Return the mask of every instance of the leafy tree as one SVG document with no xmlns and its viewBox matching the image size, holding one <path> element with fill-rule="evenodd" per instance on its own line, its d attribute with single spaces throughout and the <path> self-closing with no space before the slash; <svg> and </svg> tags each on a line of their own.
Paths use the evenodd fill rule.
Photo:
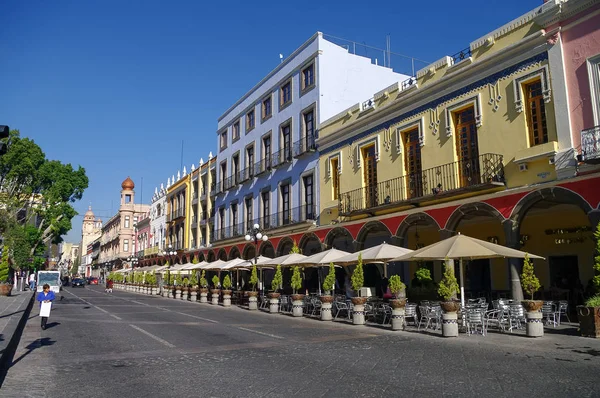
<svg viewBox="0 0 600 398">
<path fill-rule="evenodd" d="M 289 254 L 301 254 L 301 251 L 297 245 L 296 241 L 294 240 L 292 248 L 290 250 Z"/>
<path fill-rule="evenodd" d="M 256 290 L 256 286 L 258 283 L 258 278 L 256 265 L 253 265 L 250 278 L 249 283 L 252 287 L 252 291 L 254 291 Z"/>
<path fill-rule="evenodd" d="M 351 279 L 353 290 L 359 294 L 360 293 L 360 289 L 363 287 L 364 283 L 364 278 L 363 267 L 362 256 L 360 253 L 358 257 L 358 262 L 354 271 L 352 275 Z"/>
<path fill-rule="evenodd" d="M 198 256 L 194 256 L 193 260 L 192 261 L 193 264 L 198 264 L 199 262 L 198 258 L 196 257 Z"/>
<path fill-rule="evenodd" d="M 78 271 L 80 263 L 80 258 L 77 256 L 73 262 L 70 270 L 70 274 L 74 276 L 78 273 Z"/>
<path fill-rule="evenodd" d="M 184 286 L 188 286 L 189 284 L 189 279 L 186 277 L 184 277 L 183 280 L 183 284 Z"/>
<path fill-rule="evenodd" d="M 208 283 L 206 279 L 206 274 L 205 270 L 202 270 L 202 273 L 200 278 L 199 283 L 202 288 L 206 288 L 208 287 Z"/>
<path fill-rule="evenodd" d="M 231 289 L 232 285 L 231 279 L 228 273 L 224 278 L 223 283 L 223 287 L 226 291 L 227 290 Z"/>
<path fill-rule="evenodd" d="M 291 269 L 293 270 L 292 275 L 291 282 L 291 286 L 293 290 L 293 294 L 297 294 L 297 291 L 302 288 L 302 281 L 300 273 L 300 270 L 298 266 L 295 266 Z"/>
<path fill-rule="evenodd" d="M 272 280 L 272 282 L 271 286 L 273 291 L 276 292 L 281 288 L 283 281 L 282 276 L 281 265 L 277 265 L 275 274 Z"/>
<path fill-rule="evenodd" d="M 9 261 L 9 247 L 5 244 L 2 250 L 2 255 L 0 261 L 0 284 L 5 284 L 9 282 L 9 268 L 10 270 Z"/>
<path fill-rule="evenodd" d="M 190 286 L 194 288 L 198 286 L 198 274 L 197 270 L 192 270 L 190 278 Z"/>
<path fill-rule="evenodd" d="M 333 263 L 331 262 L 329 266 L 329 271 L 323 283 L 323 290 L 324 288 L 326 294 L 329 295 L 334 288 L 335 284 L 335 268 Z"/>
<path fill-rule="evenodd" d="M 418 282 L 418 285 L 427 287 L 432 285 L 433 284 L 433 280 L 431 275 L 431 271 L 420 262 L 419 264 L 419 268 L 415 271 L 415 276 Z"/>
<path fill-rule="evenodd" d="M 214 275 L 212 279 L 213 285 L 214 288 L 217 289 L 220 281 L 218 276 L 216 275 Z"/>
<path fill-rule="evenodd" d="M 459 286 L 454 273 L 453 267 L 450 266 L 448 258 L 445 259 L 444 266 L 444 271 L 442 279 L 439 284 L 438 293 L 444 300 L 448 301 L 456 297 L 456 295 L 459 290 Z"/>
<path fill-rule="evenodd" d="M 181 273 L 182 272 L 178 271 L 175 278 L 175 282 L 177 286 L 182 286 L 183 282 L 182 278 Z"/>
<path fill-rule="evenodd" d="M 394 275 L 389 278 L 389 287 L 391 292 L 398 298 L 401 292 L 406 288 L 405 284 L 401 281 L 401 279 L 399 275 Z"/>
<path fill-rule="evenodd" d="M 531 296 L 531 300 L 533 300 L 535 292 L 540 289 L 540 283 L 534 272 L 534 266 L 526 253 L 524 260 L 524 264 L 521 276 L 521 284 L 525 292 L 529 293 Z"/>
<path fill-rule="evenodd" d="M 153 286 L 157 285 L 156 284 L 156 277 L 154 273 L 152 272 L 151 272 L 145 275 L 145 282 L 150 285 Z"/>
</svg>

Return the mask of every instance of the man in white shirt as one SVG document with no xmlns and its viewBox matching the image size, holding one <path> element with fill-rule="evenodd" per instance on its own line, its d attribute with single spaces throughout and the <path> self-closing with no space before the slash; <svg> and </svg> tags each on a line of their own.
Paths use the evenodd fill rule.
<svg viewBox="0 0 600 398">
<path fill-rule="evenodd" d="M 29 286 L 32 291 L 35 289 L 36 280 L 35 273 L 31 273 L 29 277 Z"/>
</svg>

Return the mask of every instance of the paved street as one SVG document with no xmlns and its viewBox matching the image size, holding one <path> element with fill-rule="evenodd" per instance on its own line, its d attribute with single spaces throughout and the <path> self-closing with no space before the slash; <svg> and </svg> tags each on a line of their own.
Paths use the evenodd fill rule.
<svg viewBox="0 0 600 398">
<path fill-rule="evenodd" d="M 225 308 L 116 291 L 107 296 L 100 287 L 88 287 L 84 289 L 65 289 L 64 298 L 56 303 L 46 331 L 40 330 L 36 304 L 25 329 L 11 367 L 0 390 L 1 397 L 91 397 L 124 396 L 128 397 L 197 395 L 215 397 L 235 396 L 240 397 L 325 396 L 331 397 L 432 396 L 514 396 L 518 394 L 575 397 L 600 396 L 597 376 L 600 370 L 600 341 L 550 333 L 543 339 L 533 340 L 510 334 L 495 334 L 447 339 L 416 332 L 393 332 L 375 327 L 363 327 L 247 311 L 239 308 Z"/>
</svg>

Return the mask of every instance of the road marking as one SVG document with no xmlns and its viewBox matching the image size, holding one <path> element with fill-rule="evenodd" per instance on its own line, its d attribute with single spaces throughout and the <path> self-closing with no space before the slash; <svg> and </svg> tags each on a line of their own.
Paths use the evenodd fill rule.
<svg viewBox="0 0 600 398">
<path fill-rule="evenodd" d="M 177 314 L 178 314 L 187 316 L 202 320 L 213 323 L 219 323 L 219 321 L 214 320 L 197 316 L 181 312 L 173 311 L 169 311 Z M 158 306 L 157 308 L 159 308 Z M 168 311 L 170 310 L 166 310 Z"/>
<path fill-rule="evenodd" d="M 276 335 L 258 331 L 255 330 L 242 327 L 237 327 L 237 329 L 254 333 L 261 335 L 270 337 L 278 339 L 284 339 L 284 337 Z"/>
<path fill-rule="evenodd" d="M 175 348 L 175 345 L 174 345 L 159 337 L 135 325 L 131 324 L 129 324 L 129 326 L 141 332 L 157 341 L 170 348 Z"/>
<path fill-rule="evenodd" d="M 73 293 L 68 290 L 63 290 L 72 295 L 86 304 L 100 311 L 105 313 L 114 318 L 118 320 L 122 320 L 123 319 L 119 317 L 95 305 L 94 305 L 80 297 Z"/>
</svg>

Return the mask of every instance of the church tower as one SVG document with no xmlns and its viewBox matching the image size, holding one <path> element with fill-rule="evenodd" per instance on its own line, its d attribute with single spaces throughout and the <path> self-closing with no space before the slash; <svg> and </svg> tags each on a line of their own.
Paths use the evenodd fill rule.
<svg viewBox="0 0 600 398">
<path fill-rule="evenodd" d="M 91 243 L 101 235 L 102 223 L 101 219 L 96 219 L 91 206 L 89 206 L 88 211 L 85 213 L 82 228 L 82 236 L 81 245 L 80 256 L 85 255 L 87 250 L 87 245 Z"/>
</svg>

